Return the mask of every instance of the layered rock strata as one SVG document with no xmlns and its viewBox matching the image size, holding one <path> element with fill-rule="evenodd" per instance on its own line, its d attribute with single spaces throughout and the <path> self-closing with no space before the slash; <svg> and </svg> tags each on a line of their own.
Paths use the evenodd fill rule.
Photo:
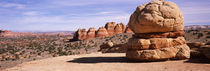
<svg viewBox="0 0 210 71">
<path fill-rule="evenodd" d="M 109 22 L 105 25 L 105 29 L 106 28 L 109 35 L 109 36 L 113 36 L 115 33 L 114 29 L 115 27 L 115 22 Z"/>
<path fill-rule="evenodd" d="M 90 28 L 87 33 L 87 39 L 95 38 L 96 29 L 94 28 Z"/>
<path fill-rule="evenodd" d="M 100 37 L 105 38 L 103 37 L 108 37 L 109 35 L 107 31 L 104 27 L 100 27 L 96 33 L 96 37 Z"/>
</svg>

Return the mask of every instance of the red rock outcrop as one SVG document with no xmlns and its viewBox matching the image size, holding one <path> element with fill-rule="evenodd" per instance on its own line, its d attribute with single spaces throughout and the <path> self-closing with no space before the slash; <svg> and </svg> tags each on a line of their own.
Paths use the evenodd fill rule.
<svg viewBox="0 0 210 71">
<path fill-rule="evenodd" d="M 123 25 L 118 24 L 116 25 L 114 31 L 115 29 L 115 34 L 119 34 L 123 33 L 122 26 Z"/>
<path fill-rule="evenodd" d="M 125 32 L 126 28 L 126 26 L 122 23 L 120 23 L 122 30 L 123 34 Z"/>
<path fill-rule="evenodd" d="M 103 38 L 109 36 L 108 32 L 107 31 L 104 27 L 100 27 L 96 33 L 96 37 L 102 37 Z"/>
<path fill-rule="evenodd" d="M 94 28 L 90 28 L 86 34 L 85 32 L 87 31 L 83 29 L 84 30 L 78 29 L 79 30 L 75 32 L 73 37 L 75 37 L 72 39 L 76 40 L 80 40 L 89 39 L 97 37 L 107 37 L 112 36 L 116 34 L 127 33 L 133 33 L 131 29 L 127 27 L 122 23 L 115 25 L 115 22 L 107 22 L 105 26 L 105 29 L 104 27 L 100 27 L 97 32 L 96 29 L 94 34 Z M 108 32 L 108 36 L 107 34 Z"/>
<path fill-rule="evenodd" d="M 105 29 L 106 28 L 109 35 L 109 36 L 113 36 L 115 33 L 114 29 L 115 27 L 115 22 L 109 22 L 105 25 Z"/>
<path fill-rule="evenodd" d="M 86 39 L 87 35 L 86 29 L 78 29 L 75 33 L 73 39 L 76 40 L 82 40 Z"/>
<path fill-rule="evenodd" d="M 94 28 L 89 28 L 88 32 L 87 33 L 87 39 L 95 38 L 96 29 Z"/>
</svg>

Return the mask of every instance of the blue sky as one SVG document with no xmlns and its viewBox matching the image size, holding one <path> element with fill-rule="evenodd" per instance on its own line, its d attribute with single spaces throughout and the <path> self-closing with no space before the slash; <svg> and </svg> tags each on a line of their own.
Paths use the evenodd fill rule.
<svg viewBox="0 0 210 71">
<path fill-rule="evenodd" d="M 104 26 L 105 23 L 110 21 L 114 21 L 119 23 L 122 22 L 125 24 L 127 24 L 130 16 L 135 10 L 137 6 L 148 2 L 152 0 L 0 0 L 0 29 L 3 29 L 15 31 L 74 31 L 78 29 L 79 28 L 86 28 L 93 27 L 97 28 L 101 26 Z M 172 1 L 176 3 L 179 6 L 183 13 L 185 18 L 185 25 L 210 25 L 210 0 L 169 0 L 167 1 Z"/>
</svg>

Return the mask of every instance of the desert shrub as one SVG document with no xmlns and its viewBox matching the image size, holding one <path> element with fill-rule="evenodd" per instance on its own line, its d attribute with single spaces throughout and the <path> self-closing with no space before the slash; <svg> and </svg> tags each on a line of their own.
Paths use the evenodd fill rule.
<svg viewBox="0 0 210 71">
<path fill-rule="evenodd" d="M 198 38 L 203 37 L 203 33 L 198 33 Z"/>
<path fill-rule="evenodd" d="M 206 36 L 206 38 L 210 38 L 210 36 Z"/>
<path fill-rule="evenodd" d="M 207 34 L 210 35 L 210 34 L 209 30 Z"/>
</svg>

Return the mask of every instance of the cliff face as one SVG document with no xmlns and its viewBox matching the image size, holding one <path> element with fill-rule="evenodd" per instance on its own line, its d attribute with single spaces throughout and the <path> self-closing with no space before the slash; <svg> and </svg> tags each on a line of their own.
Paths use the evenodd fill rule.
<svg viewBox="0 0 210 71">
<path fill-rule="evenodd" d="M 107 22 L 105 26 L 106 27 L 101 27 L 97 30 L 94 28 L 90 28 L 88 31 L 88 32 L 84 29 L 78 29 L 74 34 L 74 38 L 72 39 L 77 40 L 81 40 L 90 39 L 98 37 L 103 37 L 101 38 L 105 37 L 109 37 L 112 36 L 116 34 L 127 33 L 134 33 L 130 30 L 132 29 L 130 29 L 122 23 L 120 23 L 116 25 L 115 24 L 117 23 L 113 22 Z"/>
</svg>

